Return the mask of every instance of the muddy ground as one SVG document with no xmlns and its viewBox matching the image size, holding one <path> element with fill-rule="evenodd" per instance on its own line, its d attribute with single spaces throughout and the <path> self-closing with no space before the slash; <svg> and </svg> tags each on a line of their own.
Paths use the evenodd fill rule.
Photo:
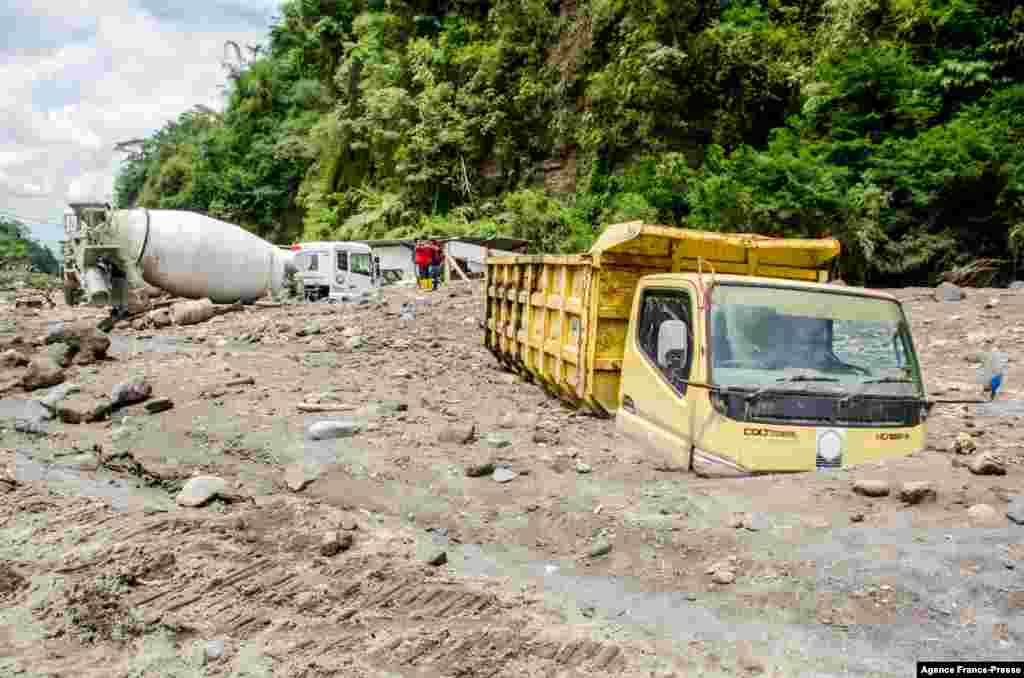
<svg viewBox="0 0 1024 678">
<path fill-rule="evenodd" d="M 404 676 L 420 678 L 506 676 L 908 676 L 919 659 L 1015 660 L 1024 655 L 1024 528 L 1006 517 L 1024 484 L 1021 409 L 939 404 L 930 418 L 929 449 L 908 459 L 836 471 L 735 480 L 700 479 L 656 464 L 616 434 L 613 422 L 572 413 L 534 386 L 500 370 L 482 345 L 480 289 L 466 283 L 429 293 L 393 288 L 371 304 L 252 306 L 196 326 L 113 330 L 107 360 L 66 368 L 68 410 L 89 411 L 121 381 L 142 376 L 174 408 L 150 414 L 143 403 L 122 407 L 100 422 L 74 424 L 48 419 L 34 433 L 12 423 L 49 390 L 0 395 L 0 673 L 4 676 Z M 997 348 L 1011 355 L 1002 402 L 1024 397 L 1024 290 L 970 290 L 961 302 L 935 302 L 929 289 L 902 289 L 931 394 L 947 398 L 982 397 L 974 381 L 977 352 Z M 100 314 L 69 309 L 29 311 L 0 305 L 0 343 L 25 338 L 19 350 L 41 356 L 43 336 L 62 320 L 100 320 Z M 959 433 L 1002 460 L 1006 475 L 975 475 L 951 449 Z M 197 474 L 227 481 L 212 502 L 193 508 L 175 503 L 186 481 Z M 936 500 L 905 504 L 896 490 L 903 481 L 932 481 Z M 355 422 L 340 439 L 309 440 L 308 426 L 327 419 Z M 890 495 L 871 499 L 852 491 L 854 481 L 889 480 Z M 467 468 L 497 463 L 497 475 L 467 475 Z M 0 385 L 18 377 L 23 368 L 0 368 Z M 303 402 L 336 411 L 300 412 Z M 401 316 L 406 303 L 415 304 L 415 320 Z"/>
</svg>

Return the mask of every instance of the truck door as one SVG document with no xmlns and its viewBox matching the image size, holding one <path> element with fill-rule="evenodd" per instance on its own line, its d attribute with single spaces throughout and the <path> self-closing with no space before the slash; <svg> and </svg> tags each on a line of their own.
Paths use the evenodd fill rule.
<svg viewBox="0 0 1024 678">
<path fill-rule="evenodd" d="M 334 274 L 332 282 L 332 288 L 339 291 L 343 291 L 349 288 L 349 254 L 347 250 L 342 247 L 336 247 L 334 251 L 335 264 L 334 267 Z"/>
<path fill-rule="evenodd" d="M 365 291 L 373 288 L 373 264 L 371 252 L 353 251 L 349 253 L 349 288 L 355 291 Z"/>
<path fill-rule="evenodd" d="M 635 299 L 623 359 L 620 390 L 621 407 L 616 417 L 618 428 L 626 435 L 644 444 L 660 458 L 672 465 L 689 469 L 692 444 L 692 405 L 687 399 L 692 390 L 687 384 L 695 363 L 696 337 L 695 289 L 687 285 L 673 288 L 657 287 L 640 288 Z"/>
</svg>

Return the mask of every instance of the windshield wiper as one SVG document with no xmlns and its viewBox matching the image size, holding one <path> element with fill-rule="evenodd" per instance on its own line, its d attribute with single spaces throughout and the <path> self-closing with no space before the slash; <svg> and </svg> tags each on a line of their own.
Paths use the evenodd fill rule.
<svg viewBox="0 0 1024 678">
<path fill-rule="evenodd" d="M 861 396 L 865 393 L 867 386 L 875 384 L 896 383 L 903 383 L 914 384 L 914 380 L 901 377 L 885 377 L 880 379 L 866 380 L 861 383 L 861 387 L 856 391 L 849 394 L 841 399 L 839 403 L 844 404 L 852 400 Z"/>
<path fill-rule="evenodd" d="M 839 382 L 840 380 L 836 378 L 805 375 L 793 375 L 793 376 L 779 379 L 777 385 L 771 386 L 763 386 L 746 396 L 746 400 L 748 404 L 761 396 L 765 392 L 776 389 L 785 384 L 801 382 Z"/>
</svg>

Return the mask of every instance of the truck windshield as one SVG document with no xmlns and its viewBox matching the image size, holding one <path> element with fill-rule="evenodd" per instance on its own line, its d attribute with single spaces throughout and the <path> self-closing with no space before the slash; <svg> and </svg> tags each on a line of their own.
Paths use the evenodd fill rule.
<svg viewBox="0 0 1024 678">
<path fill-rule="evenodd" d="M 718 284 L 712 290 L 710 320 L 711 383 L 729 388 L 752 389 L 777 386 L 787 390 L 824 390 L 849 394 L 922 397 L 919 367 L 912 348 L 907 323 L 899 305 L 888 300 L 844 293 L 756 286 L 747 284 Z"/>
</svg>

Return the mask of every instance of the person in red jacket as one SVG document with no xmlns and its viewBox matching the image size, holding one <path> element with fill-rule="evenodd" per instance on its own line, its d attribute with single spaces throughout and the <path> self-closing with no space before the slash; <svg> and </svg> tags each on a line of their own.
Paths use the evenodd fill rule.
<svg viewBox="0 0 1024 678">
<path fill-rule="evenodd" d="M 430 244 L 425 241 L 421 241 L 417 243 L 415 250 L 415 262 L 417 269 L 419 279 L 425 279 L 430 277 L 430 267 L 432 263 L 433 257 Z"/>
<path fill-rule="evenodd" d="M 443 261 L 443 247 L 439 241 L 433 240 L 431 243 L 432 251 L 431 274 L 433 281 L 433 288 L 438 289 L 441 284 Z"/>
</svg>

